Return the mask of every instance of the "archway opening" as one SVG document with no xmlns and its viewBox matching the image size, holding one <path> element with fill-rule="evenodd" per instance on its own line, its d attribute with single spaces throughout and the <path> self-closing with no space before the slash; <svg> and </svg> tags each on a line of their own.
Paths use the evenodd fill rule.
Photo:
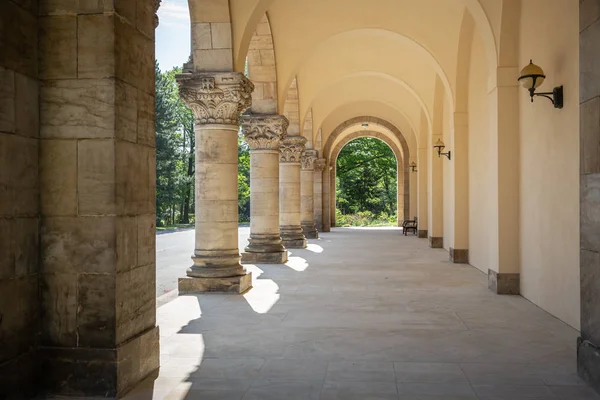
<svg viewBox="0 0 600 400">
<path fill-rule="evenodd" d="M 385 142 L 379 139 L 370 137 L 361 137 L 348 142 L 342 149 L 336 159 L 336 226 L 396 226 L 399 217 L 398 190 L 398 161 L 394 152 Z"/>
</svg>

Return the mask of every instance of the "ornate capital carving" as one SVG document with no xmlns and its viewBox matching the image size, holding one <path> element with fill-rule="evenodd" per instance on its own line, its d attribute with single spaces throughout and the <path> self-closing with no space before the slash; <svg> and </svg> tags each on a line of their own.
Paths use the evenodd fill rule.
<svg viewBox="0 0 600 400">
<path fill-rule="evenodd" d="M 155 29 L 158 27 L 159 23 L 159 18 L 157 14 L 159 8 L 162 0 L 154 0 L 155 5 L 154 6 L 154 25 Z"/>
<path fill-rule="evenodd" d="M 242 73 L 234 72 L 219 72 L 215 73 L 186 73 L 177 75 L 176 79 L 180 87 L 179 93 L 184 102 L 191 108 L 198 124 L 211 124 L 238 125 L 239 115 L 251 106 L 252 102 L 251 94 L 255 86 Z"/>
<path fill-rule="evenodd" d="M 242 131 L 251 150 L 276 150 L 280 148 L 282 140 L 286 135 L 289 122 L 285 116 L 281 115 L 251 115 L 241 115 Z"/>
<path fill-rule="evenodd" d="M 289 136 L 284 138 L 283 142 L 280 147 L 280 163 L 300 163 L 301 161 L 302 153 L 305 148 L 306 138 L 301 136 Z"/>
<path fill-rule="evenodd" d="M 317 159 L 314 164 L 314 167 L 315 171 L 322 171 L 325 169 L 326 165 L 326 159 L 324 158 L 320 158 L 322 159 Z"/>
<path fill-rule="evenodd" d="M 315 162 L 317 159 L 317 152 L 314 150 L 306 150 L 303 154 L 301 159 L 302 167 L 303 170 L 314 170 L 314 166 Z"/>
</svg>

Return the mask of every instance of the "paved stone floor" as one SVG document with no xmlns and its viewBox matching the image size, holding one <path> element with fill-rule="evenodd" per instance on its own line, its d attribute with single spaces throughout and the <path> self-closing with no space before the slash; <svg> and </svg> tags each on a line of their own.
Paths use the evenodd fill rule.
<svg viewBox="0 0 600 400">
<path fill-rule="evenodd" d="M 254 288 L 243 296 L 219 295 L 182 296 L 157 309 L 161 333 L 161 367 L 158 379 L 144 382 L 125 399 L 275 400 L 386 399 L 558 399 L 600 399 L 576 377 L 575 348 L 577 332 L 521 297 L 494 295 L 486 289 L 487 276 L 473 267 L 449 264 L 446 251 L 428 248 L 426 240 L 403 236 L 397 229 L 338 229 L 310 242 L 309 249 L 293 251 L 289 264 L 249 266 L 254 274 Z"/>
</svg>

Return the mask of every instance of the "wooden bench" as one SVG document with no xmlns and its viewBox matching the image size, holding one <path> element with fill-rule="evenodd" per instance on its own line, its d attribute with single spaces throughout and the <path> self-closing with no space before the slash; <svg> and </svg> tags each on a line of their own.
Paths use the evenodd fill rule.
<svg viewBox="0 0 600 400">
<path fill-rule="evenodd" d="M 412 220 L 404 220 L 402 225 L 403 229 L 403 233 L 406 237 L 409 231 L 413 231 L 416 236 L 417 234 L 418 225 L 417 221 L 417 217 L 416 217 Z"/>
</svg>

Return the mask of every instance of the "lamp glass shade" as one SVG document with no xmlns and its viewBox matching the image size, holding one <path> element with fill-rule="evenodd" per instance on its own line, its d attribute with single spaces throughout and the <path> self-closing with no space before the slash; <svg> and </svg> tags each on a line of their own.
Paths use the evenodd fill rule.
<svg viewBox="0 0 600 400">
<path fill-rule="evenodd" d="M 436 143 L 435 143 L 433 147 L 436 148 L 442 149 L 445 148 L 445 144 L 440 140 L 442 139 L 438 139 Z"/>
<path fill-rule="evenodd" d="M 522 69 L 520 74 L 519 81 L 525 89 L 533 89 L 537 88 L 544 82 L 545 78 L 544 72 L 541 67 L 531 62 L 527 66 Z"/>
</svg>

